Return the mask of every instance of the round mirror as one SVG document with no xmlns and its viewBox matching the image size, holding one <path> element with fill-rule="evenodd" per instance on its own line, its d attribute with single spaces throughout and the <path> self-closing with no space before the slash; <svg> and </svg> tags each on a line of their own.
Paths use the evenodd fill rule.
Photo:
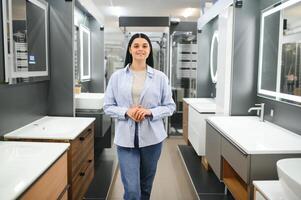
<svg viewBox="0 0 301 200">
<path fill-rule="evenodd" d="M 210 71 L 212 82 L 215 83 L 217 82 L 217 68 L 218 52 L 218 33 L 219 32 L 215 31 L 212 38 L 211 42 L 210 57 Z"/>
</svg>

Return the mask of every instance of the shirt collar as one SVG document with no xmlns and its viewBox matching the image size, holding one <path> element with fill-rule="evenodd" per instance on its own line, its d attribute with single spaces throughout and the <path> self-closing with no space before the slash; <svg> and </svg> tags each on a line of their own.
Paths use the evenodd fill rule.
<svg viewBox="0 0 301 200">
<path fill-rule="evenodd" d="M 148 65 L 147 66 L 147 75 L 151 78 L 152 78 L 154 73 L 154 69 Z M 130 64 L 127 64 L 124 70 L 126 71 L 124 72 L 128 72 L 126 73 L 130 72 Z"/>
</svg>

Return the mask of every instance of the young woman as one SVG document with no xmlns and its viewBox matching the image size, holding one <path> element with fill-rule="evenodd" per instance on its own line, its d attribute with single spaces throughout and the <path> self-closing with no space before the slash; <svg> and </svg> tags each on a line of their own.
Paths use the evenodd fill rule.
<svg viewBox="0 0 301 200">
<path fill-rule="evenodd" d="M 152 46 L 150 40 L 145 34 L 139 33 L 133 35 L 128 44 L 125 62 L 125 68 L 117 71 L 110 78 L 105 95 L 104 102 L 104 110 L 106 114 L 116 119 L 115 122 L 115 137 L 114 142 L 117 146 L 117 151 L 120 168 L 121 176 L 124 188 L 124 200 L 132 200 L 149 199 L 156 170 L 162 147 L 162 141 L 167 137 L 162 118 L 172 115 L 175 110 L 175 104 L 172 98 L 171 89 L 169 85 L 167 76 L 163 73 L 153 68 L 153 63 Z"/>
</svg>

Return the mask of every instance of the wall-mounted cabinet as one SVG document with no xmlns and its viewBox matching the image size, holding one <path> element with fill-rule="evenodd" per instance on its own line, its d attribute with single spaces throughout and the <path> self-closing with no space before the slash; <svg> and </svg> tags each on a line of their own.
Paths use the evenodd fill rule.
<svg viewBox="0 0 301 200">
<path fill-rule="evenodd" d="M 43 0 L 2 0 L 3 26 L 4 55 L 5 71 L 5 82 L 10 83 L 14 83 L 26 81 L 29 81 L 31 77 L 47 77 L 44 79 L 48 79 L 48 73 L 49 69 L 48 60 L 48 3 Z"/>
</svg>

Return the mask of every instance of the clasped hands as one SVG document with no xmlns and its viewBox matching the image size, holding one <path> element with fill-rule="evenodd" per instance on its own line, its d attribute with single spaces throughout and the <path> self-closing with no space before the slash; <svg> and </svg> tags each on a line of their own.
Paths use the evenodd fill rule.
<svg viewBox="0 0 301 200">
<path fill-rule="evenodd" d="M 142 107 L 141 105 L 137 105 L 139 106 L 134 106 L 128 109 L 128 111 L 126 113 L 128 117 L 129 117 L 136 122 L 139 122 L 145 119 L 146 116 L 150 116 L 152 114 L 150 110 Z"/>
</svg>

